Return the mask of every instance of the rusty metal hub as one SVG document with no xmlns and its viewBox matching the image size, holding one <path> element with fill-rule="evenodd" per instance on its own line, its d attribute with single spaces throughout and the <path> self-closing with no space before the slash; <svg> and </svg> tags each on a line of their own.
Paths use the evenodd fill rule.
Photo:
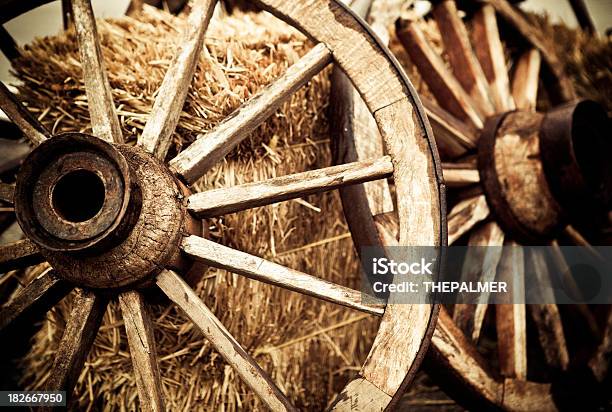
<svg viewBox="0 0 612 412">
<path fill-rule="evenodd" d="M 75 133 L 57 135 L 40 145 L 26 159 L 18 177 L 15 194 L 15 207 L 17 218 L 26 235 L 40 246 L 45 257 L 61 277 L 81 286 L 93 288 L 120 288 L 145 282 L 164 267 L 182 267 L 184 263 L 179 251 L 180 239 L 184 233 L 201 234 L 201 226 L 188 215 L 182 201 L 190 192 L 174 178 L 165 166 L 140 148 L 109 144 L 92 136 Z"/>
<path fill-rule="evenodd" d="M 612 191 L 612 166 L 601 154 L 610 153 L 612 142 L 606 134 L 607 116 L 600 106 L 592 102 L 580 101 L 559 107 L 545 114 L 526 111 L 512 111 L 488 119 L 481 136 L 478 149 L 478 166 L 486 197 L 490 207 L 504 230 L 513 235 L 515 239 L 530 243 L 553 237 L 572 220 L 580 220 L 587 213 L 589 221 L 595 221 L 594 213 L 604 215 L 612 203 L 609 198 Z"/>
</svg>

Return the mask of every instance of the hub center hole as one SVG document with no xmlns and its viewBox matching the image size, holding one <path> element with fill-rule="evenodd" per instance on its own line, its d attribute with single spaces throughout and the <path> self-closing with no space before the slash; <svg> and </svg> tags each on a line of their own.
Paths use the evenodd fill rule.
<svg viewBox="0 0 612 412">
<path fill-rule="evenodd" d="M 105 197 L 105 188 L 102 180 L 97 174 L 91 171 L 80 169 L 68 173 L 60 178 L 53 189 L 52 194 L 52 202 L 54 210 L 65 220 L 76 223 L 86 221 L 94 217 L 101 209 L 104 203 Z"/>
</svg>

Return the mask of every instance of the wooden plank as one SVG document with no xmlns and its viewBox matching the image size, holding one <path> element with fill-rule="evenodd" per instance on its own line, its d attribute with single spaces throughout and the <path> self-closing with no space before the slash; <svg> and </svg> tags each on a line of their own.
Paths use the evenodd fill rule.
<svg viewBox="0 0 612 412">
<path fill-rule="evenodd" d="M 393 166 L 390 157 L 386 156 L 376 160 L 351 163 L 269 179 L 264 181 L 240 185 L 226 188 L 211 190 L 194 194 L 188 198 L 188 209 L 197 216 L 202 218 L 226 214 L 288 200 L 335 189 L 341 187 L 389 177 L 393 172 Z"/>
<path fill-rule="evenodd" d="M 74 301 L 68 322 L 56 353 L 55 360 L 48 380 L 45 387 L 46 391 L 65 391 L 69 399 L 85 360 L 98 331 L 108 302 L 106 298 L 85 290 L 77 289 L 77 295 Z"/>
<path fill-rule="evenodd" d="M 28 140 L 35 146 L 43 142 L 50 137 L 49 131 L 40 123 L 5 85 L 0 81 L 0 108 L 13 122 L 23 133 Z"/>
<path fill-rule="evenodd" d="M 506 377 L 524 380 L 527 378 L 527 340 L 526 309 L 525 305 L 518 302 L 524 302 L 525 292 L 524 253 L 522 247 L 514 242 L 508 242 L 506 246 L 498 267 L 497 280 L 505 282 L 511 286 L 512 293 L 505 297 L 502 302 L 495 306 L 498 354 L 501 374 Z"/>
<path fill-rule="evenodd" d="M 164 160 L 172 142 L 173 135 L 181 114 L 201 53 L 204 41 L 204 37 L 217 0 L 200 0 L 193 3 L 193 8 L 187 20 L 186 28 L 180 39 L 179 48 L 172 64 L 168 70 L 158 91 L 154 105 L 144 129 L 139 139 L 138 143 L 160 160 Z"/>
<path fill-rule="evenodd" d="M 0 50 L 9 61 L 11 61 L 17 58 L 21 57 L 22 54 L 20 49 L 15 40 L 5 28 L 4 26 L 0 24 Z"/>
<path fill-rule="evenodd" d="M 157 277 L 157 284 L 172 301 L 179 306 L 223 357 L 234 369 L 242 379 L 272 411 L 292 411 L 296 410 L 268 375 L 240 345 L 190 287 L 184 282 L 180 276 L 173 272 L 164 269 Z"/>
<path fill-rule="evenodd" d="M 109 142 L 122 143 L 123 139 L 121 128 L 116 112 L 111 90 L 106 73 L 95 20 L 90 0 L 71 0 L 72 12 L 80 50 L 81 62 L 90 115 L 94 135 Z"/>
<path fill-rule="evenodd" d="M 20 268 L 24 268 L 35 264 L 40 263 L 44 260 L 39 251 L 39 247 L 31 241 L 26 239 L 5 245 L 0 245 L 0 273 L 2 273 Z"/>
<path fill-rule="evenodd" d="M 462 268 L 461 281 L 466 282 L 489 282 L 495 279 L 499 262 L 501 258 L 504 239 L 504 231 L 494 222 L 488 222 L 471 233 L 468 243 L 469 248 Z M 456 325 L 474 342 L 478 341 L 488 305 L 488 300 L 490 293 L 479 293 L 477 301 L 485 301 L 485 303 L 470 304 L 464 303 L 455 304 L 453 315 L 453 319 Z M 474 298 L 472 294 L 461 292 L 457 296 L 457 302 L 471 302 Z"/>
<path fill-rule="evenodd" d="M 500 36 L 495 10 L 491 5 L 484 4 L 476 13 L 472 22 L 473 27 L 472 38 L 476 54 L 489 84 L 489 89 L 493 103 L 497 112 L 503 112 L 513 110 L 515 106 L 513 99 L 510 93 L 510 85 L 504 49 Z"/>
<path fill-rule="evenodd" d="M 482 221 L 488 217 L 490 212 L 484 195 L 479 195 L 479 196 L 468 198 L 461 201 L 453 207 L 448 216 L 448 244 L 452 245 L 455 241 L 472 228 L 478 223 Z"/>
<path fill-rule="evenodd" d="M 451 157 L 455 158 L 466 154 L 469 149 L 475 149 L 478 136 L 476 129 L 469 124 L 458 119 L 448 112 L 441 108 L 436 104 L 425 97 L 421 95 L 421 100 L 425 109 L 433 130 L 438 146 Z"/>
<path fill-rule="evenodd" d="M 142 411 L 165 411 L 160 375 L 153 331 L 153 325 L 151 321 L 148 308 L 141 293 L 137 291 L 127 291 L 119 295 L 119 300 L 121 307 L 129 345 L 133 368 L 136 376 L 140 404 Z"/>
<path fill-rule="evenodd" d="M 11 184 L 3 183 L 0 182 L 0 201 L 3 201 L 12 204 L 14 203 L 14 195 L 15 185 Z"/>
<path fill-rule="evenodd" d="M 537 100 L 541 57 L 538 49 L 531 49 L 520 56 L 516 66 L 512 84 L 512 94 L 517 108 L 523 110 L 535 111 Z"/>
<path fill-rule="evenodd" d="M 564 332 L 559 310 L 556 304 L 545 255 L 542 249 L 532 248 L 527 256 L 528 261 L 529 273 L 538 288 L 530 290 L 531 299 L 543 302 L 542 304 L 535 304 L 529 305 L 529 310 L 537 329 L 538 337 L 544 353 L 548 365 L 555 369 L 562 370 L 566 370 L 569 364 L 569 356 L 564 334 Z"/>
<path fill-rule="evenodd" d="M 480 178 L 479 171 L 469 165 L 450 163 L 444 163 L 442 164 L 445 182 L 447 186 L 452 188 L 469 186 L 480 182 Z"/>
<path fill-rule="evenodd" d="M 489 96 L 488 83 L 481 66 L 472 48 L 467 30 L 459 14 L 454 0 L 445 0 L 435 5 L 433 9 L 433 14 L 441 34 L 453 73 L 463 88 L 471 97 L 481 113 L 487 116 L 493 115 L 495 109 Z"/>
<path fill-rule="evenodd" d="M 397 26 L 397 36 L 408 53 L 413 63 L 418 67 L 420 75 L 424 80 L 440 106 L 461 120 L 466 122 L 478 129 L 483 128 L 484 115 L 477 111 L 476 105 L 452 73 L 448 69 L 440 56 L 435 52 L 427 39 L 415 23 L 400 20 Z"/>
<path fill-rule="evenodd" d="M 332 54 L 324 44 L 318 44 L 297 62 L 287 69 L 283 75 L 235 111 L 211 131 L 198 136 L 195 142 L 170 162 L 170 168 L 182 177 L 189 185 L 193 183 L 215 164 L 221 160 L 245 138 L 271 115 L 297 90 L 306 83 L 332 61 Z"/>
<path fill-rule="evenodd" d="M 184 238 L 181 247 L 186 254 L 211 266 L 223 269 L 257 280 L 348 307 L 372 314 L 380 315 L 384 312 L 383 308 L 366 305 L 362 303 L 362 293 L 358 291 L 306 274 L 246 253 L 216 243 L 196 236 L 189 236 Z"/>
<path fill-rule="evenodd" d="M 37 316 L 45 313 L 65 296 L 72 288 L 65 282 L 56 277 L 52 271 L 48 270 L 39 277 L 35 279 L 15 296 L 12 301 L 5 305 L 0 310 L 0 330 L 3 330 L 14 324 L 28 321 Z"/>
</svg>

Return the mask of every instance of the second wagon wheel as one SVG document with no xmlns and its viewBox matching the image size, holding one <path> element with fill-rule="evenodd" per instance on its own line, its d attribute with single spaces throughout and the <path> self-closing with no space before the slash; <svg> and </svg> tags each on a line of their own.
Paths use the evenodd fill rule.
<svg viewBox="0 0 612 412">
<path fill-rule="evenodd" d="M 210 311 L 181 276 L 192 260 L 382 317 L 379 330 L 368 357 L 359 374 L 332 403 L 334 410 L 382 410 L 397 400 L 420 364 L 435 323 L 436 310 L 427 304 L 412 309 L 403 305 L 366 306 L 359 292 L 216 243 L 198 235 L 201 230 L 198 220 L 334 189 L 393 176 L 398 197 L 414 200 L 418 207 L 399 205 L 400 244 L 439 246 L 445 239 L 444 197 L 434 143 L 413 88 L 386 49 L 343 4 L 329 0 L 303 1 L 256 1 L 257 5 L 308 35 L 317 45 L 268 87 L 166 164 L 165 161 L 216 1 L 195 1 L 177 56 L 165 76 L 146 127 L 135 146 L 125 146 L 105 71 L 92 8 L 89 0 L 72 0 L 71 9 L 79 45 L 93 134 L 71 133 L 53 135 L 41 125 L 6 87 L 0 84 L 0 106 L 36 148 L 24 161 L 15 186 L 1 185 L 2 200 L 13 203 L 18 221 L 28 239 L 0 247 L 0 272 L 46 260 L 54 268 L 36 279 L 0 310 L 0 328 L 5 330 L 35 313 L 46 311 L 75 287 L 78 292 L 46 389 L 71 391 L 100 324 L 109 298 L 120 301 L 143 410 L 164 410 L 153 332 L 144 291 L 148 288 L 158 288 L 180 307 L 242 379 L 271 410 L 294 410 L 288 399 Z M 281 105 L 294 91 L 332 62 L 341 67 L 362 95 L 384 139 L 388 156 L 227 188 L 192 194 L 187 187 L 223 158 Z M 46 1 L 2 0 L 3 22 Z M 72 200 L 77 189 L 81 197 L 77 205 Z"/>
<path fill-rule="evenodd" d="M 513 249 L 522 263 L 523 251 L 518 244 L 551 244 L 556 266 L 548 268 L 542 255 L 525 253 L 525 263 L 547 280 L 549 269 L 568 274 L 568 266 L 559 247 L 561 239 L 589 248 L 578 227 L 596 238 L 597 227 L 606 220 L 612 194 L 610 166 L 605 157 L 612 153 L 604 111 L 592 102 L 569 103 L 542 114 L 536 111 L 539 83 L 548 85 L 549 106 L 574 98 L 574 91 L 558 60 L 538 31 L 515 9 L 505 1 L 471 2 L 470 19 L 471 37 L 454 0 L 434 2 L 432 12 L 433 20 L 398 20 L 396 33 L 436 103 L 421 95 L 441 151 L 449 162 L 443 164 L 445 180 L 456 204 L 449 213 L 449 245 L 466 235 L 469 245 L 488 246 L 517 245 Z M 572 309 L 568 320 L 561 317 L 569 311 L 552 304 L 538 305 L 495 305 L 497 337 L 498 360 L 489 363 L 478 351 L 487 305 L 455 305 L 452 315 L 442 307 L 432 342 L 433 372 L 446 383 L 445 388 L 459 399 L 512 410 L 551 410 L 571 406 L 573 401 L 585 405 L 584 393 L 596 394 L 598 383 L 604 380 L 611 349 L 611 321 L 598 322 L 591 309 L 584 304 Z M 384 202 L 386 189 L 383 185 L 360 194 L 343 188 L 343 201 L 349 224 L 358 241 L 394 243 L 397 233 L 397 221 Z M 345 143 L 339 154 L 348 153 L 351 160 L 356 161 L 373 147 L 364 137 L 363 128 L 342 127 L 347 120 L 338 113 L 336 131 Z M 484 280 L 503 279 L 509 266 L 503 263 L 512 256 L 501 255 L 501 248 L 491 248 L 487 256 L 474 256 L 463 269 L 464 280 L 471 280 L 467 267 L 483 267 L 486 259 L 493 268 Z M 575 330 L 587 330 L 593 346 L 585 345 L 575 357 L 577 365 L 572 365 L 568 343 L 572 337 L 563 328 L 573 324 Z M 498 27 L 497 16 L 502 17 L 522 39 L 513 54 L 506 48 L 512 41 L 503 42 Z M 530 341 L 539 341 L 545 363 L 541 366 L 527 349 L 528 313 L 533 319 L 535 334 L 528 333 Z M 359 196 L 367 198 L 371 209 L 357 214 L 350 205 Z M 445 52 L 435 48 L 429 38 L 439 36 Z M 505 60 L 508 53 L 515 65 L 512 71 Z M 368 215 L 372 226 L 363 225 Z"/>
</svg>

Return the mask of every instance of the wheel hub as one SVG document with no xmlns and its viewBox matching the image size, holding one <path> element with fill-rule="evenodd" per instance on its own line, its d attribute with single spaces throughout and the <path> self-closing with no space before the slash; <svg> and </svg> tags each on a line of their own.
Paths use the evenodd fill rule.
<svg viewBox="0 0 612 412">
<path fill-rule="evenodd" d="M 163 164 L 139 148 L 110 144 L 92 136 L 76 133 L 57 135 L 40 145 L 26 159 L 18 177 L 15 193 L 15 209 L 18 220 L 25 234 L 42 248 L 42 253 L 62 278 L 81 286 L 93 288 L 115 288 L 144 283 L 164 267 L 179 267 L 185 265 L 179 251 L 180 239 L 185 232 L 199 234 L 201 230 L 198 223 L 191 219 L 185 210 L 182 199 L 190 193 L 174 178 Z"/>
</svg>

